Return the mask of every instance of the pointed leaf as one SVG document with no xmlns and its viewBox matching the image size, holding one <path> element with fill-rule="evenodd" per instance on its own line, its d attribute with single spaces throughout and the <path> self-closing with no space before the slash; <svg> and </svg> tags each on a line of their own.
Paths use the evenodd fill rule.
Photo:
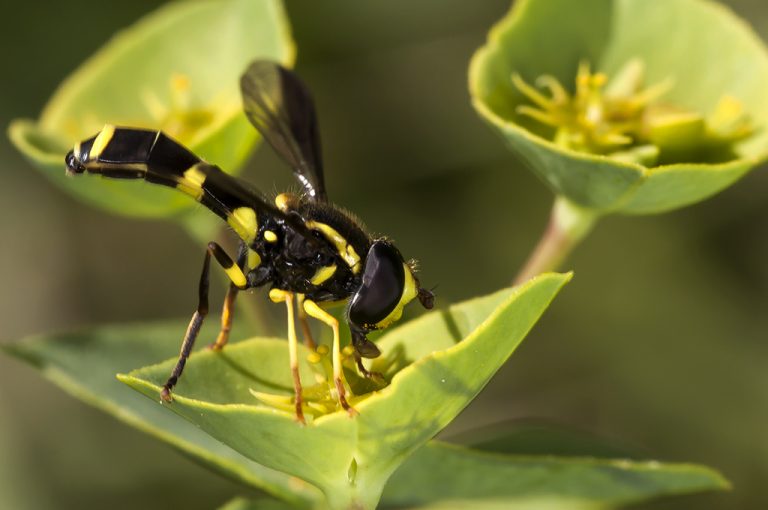
<svg viewBox="0 0 768 510">
<path fill-rule="evenodd" d="M 585 510 L 612 508 L 666 496 L 687 494 L 695 492 L 727 489 L 731 486 L 718 472 L 704 467 L 687 464 L 664 464 L 656 462 L 549 456 L 508 455 L 485 452 L 437 441 L 433 441 L 418 450 L 391 477 L 382 496 L 380 508 L 459 509 L 470 508 L 480 510 L 507 509 Z M 283 507 L 268 501 L 237 498 L 220 510 L 245 510 Z"/>
<path fill-rule="evenodd" d="M 728 482 L 718 473 L 708 468 L 694 465 L 548 456 L 504 455 L 479 451 L 438 442 L 432 442 L 419 450 L 392 476 L 382 498 L 383 505 L 397 508 L 424 505 L 428 508 L 527 509 L 567 510 L 607 508 L 634 503 L 662 496 L 684 494 L 706 490 L 721 490 L 729 488 Z"/>
<path fill-rule="evenodd" d="M 256 338 L 233 346 L 220 355 L 214 352 L 200 353 L 190 359 L 185 375 L 175 392 L 175 401 L 168 407 L 242 454 L 262 464 L 306 480 L 320 488 L 334 507 L 344 500 L 373 506 L 390 474 L 404 459 L 448 424 L 477 394 L 512 353 L 563 285 L 570 279 L 569 275 L 547 274 L 519 287 L 428 314 L 399 328 L 381 341 L 385 356 L 414 361 L 397 372 L 389 386 L 355 405 L 360 415 L 352 419 L 342 411 L 318 418 L 303 427 L 298 425 L 291 413 L 255 405 L 249 390 L 290 393 L 291 384 L 284 344 Z M 155 400 L 174 363 L 170 361 L 120 377 L 123 381 Z M 407 350 L 421 343 L 425 346 Z M 311 373 L 305 366 L 305 377 Z"/>
</svg>

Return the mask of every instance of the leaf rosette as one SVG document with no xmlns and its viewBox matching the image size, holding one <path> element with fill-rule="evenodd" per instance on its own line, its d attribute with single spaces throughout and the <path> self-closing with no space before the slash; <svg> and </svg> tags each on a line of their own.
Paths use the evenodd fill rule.
<svg viewBox="0 0 768 510">
<path fill-rule="evenodd" d="M 294 421 L 292 411 L 267 408 L 251 395 L 251 390 L 290 395 L 291 389 L 286 341 L 256 338 L 231 345 L 221 353 L 206 351 L 193 355 L 170 410 L 158 402 L 159 389 L 173 360 L 138 370 L 120 378 L 151 398 L 137 394 L 116 380 L 114 374 L 173 356 L 186 321 L 101 327 L 73 333 L 28 338 L 2 349 L 36 367 L 43 375 L 69 393 L 166 442 L 205 465 L 245 485 L 260 489 L 281 500 L 236 501 L 225 508 L 349 508 L 351 498 L 360 507 L 373 507 L 380 494 L 379 508 L 428 507 L 471 508 L 610 508 L 659 496 L 729 488 L 728 482 L 714 470 L 694 465 L 529 454 L 512 448 L 474 449 L 427 439 L 446 424 L 470 400 L 515 348 L 567 279 L 568 275 L 544 275 L 525 285 L 454 305 L 393 329 L 379 340 L 385 358 L 396 359 L 387 373 L 395 374 L 391 385 L 356 404 L 362 414 L 351 419 L 342 411 L 319 418 L 303 428 Z M 304 375 L 312 375 L 311 361 L 302 366 Z M 210 325 L 206 334 L 216 334 L 216 325 Z M 356 472 L 350 472 L 352 458 L 356 459 Z"/>
<path fill-rule="evenodd" d="M 469 85 L 474 107 L 504 138 L 511 149 L 558 195 L 576 206 L 597 213 L 647 214 L 663 212 L 697 202 L 723 190 L 767 158 L 768 149 L 768 105 L 768 51 L 749 26 L 724 7 L 706 0 L 672 0 L 661 2 L 638 0 L 520 0 L 490 32 L 486 44 L 474 54 L 469 71 Z M 614 124 L 601 123 L 595 117 L 614 114 Z"/>
</svg>

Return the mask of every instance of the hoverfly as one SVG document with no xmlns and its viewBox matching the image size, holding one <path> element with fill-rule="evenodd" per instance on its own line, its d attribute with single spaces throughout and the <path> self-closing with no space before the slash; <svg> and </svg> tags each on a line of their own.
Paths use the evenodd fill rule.
<svg viewBox="0 0 768 510">
<path fill-rule="evenodd" d="M 238 291 L 270 284 L 269 299 L 285 303 L 288 311 L 288 334 L 290 362 L 294 386 L 296 418 L 303 423 L 301 384 L 298 368 L 298 342 L 295 331 L 294 307 L 306 333 L 306 316 L 316 318 L 333 329 L 332 361 L 334 382 L 339 405 L 351 414 L 356 413 L 347 400 L 341 361 L 338 320 L 325 310 L 331 303 L 346 302 L 345 319 L 350 329 L 355 360 L 362 375 L 371 376 L 362 363 L 362 358 L 376 358 L 381 352 L 366 336 L 368 332 L 385 328 L 400 318 L 404 307 L 416 297 L 427 310 L 433 307 L 434 294 L 421 286 L 413 268 L 387 238 L 372 239 L 350 214 L 329 202 L 326 195 L 317 118 L 311 94 L 296 74 L 270 61 L 255 61 L 245 70 L 240 83 L 245 114 L 258 131 L 292 169 L 304 192 L 300 195 L 281 193 L 271 203 L 245 182 L 208 163 L 160 131 L 107 125 L 96 135 L 75 145 L 65 158 L 67 174 L 91 173 L 110 178 L 139 179 L 181 190 L 227 222 L 239 239 L 239 252 L 234 262 L 219 244 L 210 241 L 206 249 L 199 287 L 198 305 L 185 334 L 178 360 L 160 395 L 163 401 L 172 402 L 172 391 L 182 373 L 208 309 L 209 266 L 212 256 L 231 280 L 221 315 L 221 329 L 212 347 L 218 351 L 226 345 L 231 330 L 233 307 Z"/>
</svg>

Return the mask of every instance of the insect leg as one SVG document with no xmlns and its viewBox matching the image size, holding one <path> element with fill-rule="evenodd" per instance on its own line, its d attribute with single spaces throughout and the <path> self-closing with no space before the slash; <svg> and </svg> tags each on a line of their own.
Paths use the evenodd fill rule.
<svg viewBox="0 0 768 510">
<path fill-rule="evenodd" d="M 209 285 L 210 251 L 206 250 L 203 267 L 200 278 L 198 294 L 198 305 L 187 328 L 182 344 L 178 360 L 170 376 L 163 387 L 161 394 L 162 401 L 171 402 L 173 399 L 171 392 L 182 373 L 185 365 L 205 317 L 208 312 L 208 293 Z"/>
<path fill-rule="evenodd" d="M 187 328 L 182 344 L 178 360 L 170 376 L 164 385 L 161 394 L 161 399 L 166 402 L 171 402 L 173 398 L 171 392 L 181 376 L 187 360 L 190 354 L 208 311 L 209 272 L 211 255 L 215 257 L 216 261 L 221 265 L 234 284 L 240 288 L 244 288 L 246 284 L 245 276 L 218 244 L 211 242 L 208 246 L 206 252 L 198 290 L 198 305 Z"/>
<path fill-rule="evenodd" d="M 223 304 L 221 318 L 221 328 L 216 340 L 211 346 L 212 350 L 220 351 L 227 344 L 232 324 L 232 318 L 234 309 L 234 305 L 239 289 L 232 281 L 230 284 Z M 237 266 L 243 269 L 248 251 L 247 247 L 241 242 L 237 263 Z"/>
<path fill-rule="evenodd" d="M 214 343 L 210 346 L 213 350 L 218 351 L 222 350 L 228 341 L 232 323 L 232 316 L 234 304 L 236 298 L 239 290 L 235 284 L 230 282 L 228 290 L 224 300 L 221 316 L 221 328 Z"/>
<path fill-rule="evenodd" d="M 321 321 L 332 328 L 333 332 L 333 337 L 332 358 L 334 381 L 337 391 L 340 405 L 352 416 L 358 413 L 348 403 L 345 396 L 346 392 L 341 360 L 341 355 L 339 329 L 339 324 L 337 319 L 322 309 L 313 301 L 308 300 L 304 300 L 304 309 L 308 315 Z"/>
<path fill-rule="evenodd" d="M 305 298 L 304 294 L 297 294 L 297 314 L 302 331 L 302 335 L 306 346 L 312 350 L 316 350 L 317 344 L 314 340 L 308 323 L 306 311 L 305 311 L 303 306 Z"/>
<path fill-rule="evenodd" d="M 282 302 L 286 302 L 288 321 L 289 361 L 294 383 L 296 419 L 302 424 L 306 423 L 303 415 L 302 402 L 302 389 L 299 371 L 298 360 L 298 343 L 295 330 L 294 311 L 294 294 L 290 292 L 278 289 L 271 289 L 269 293 L 270 298 L 274 303 Z"/>
</svg>

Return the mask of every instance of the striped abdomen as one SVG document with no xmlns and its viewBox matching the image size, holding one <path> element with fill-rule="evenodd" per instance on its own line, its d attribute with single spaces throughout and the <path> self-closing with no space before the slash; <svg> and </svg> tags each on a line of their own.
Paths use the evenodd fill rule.
<svg viewBox="0 0 768 510">
<path fill-rule="evenodd" d="M 205 162 L 180 144 L 159 131 L 130 128 L 123 128 L 107 125 L 96 136 L 77 144 L 66 156 L 67 172 L 71 174 L 87 172 L 110 178 L 143 179 L 149 182 L 175 188 L 191 196 L 229 223 L 242 239 L 249 243 L 254 240 L 259 226 L 258 219 L 263 214 L 269 214 L 262 205 L 264 201 L 259 195 L 216 167 Z"/>
</svg>

